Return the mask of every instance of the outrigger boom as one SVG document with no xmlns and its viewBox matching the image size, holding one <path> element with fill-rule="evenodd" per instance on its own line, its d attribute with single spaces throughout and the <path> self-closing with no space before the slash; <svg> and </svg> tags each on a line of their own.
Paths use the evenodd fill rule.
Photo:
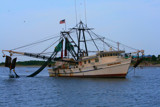
<svg viewBox="0 0 160 107">
<path fill-rule="evenodd" d="M 20 52 L 9 50 L 2 50 L 3 54 L 3 57 L 5 57 L 7 56 L 3 53 L 5 52 L 9 52 L 11 57 L 13 54 L 17 54 L 26 56 L 30 57 L 37 58 L 45 60 L 47 60 L 51 57 L 47 56 L 46 56 L 38 54 L 32 53 Z M 71 61 L 58 58 L 51 58 L 51 59 L 52 62 L 56 61 L 60 61 L 67 62 L 76 63 L 76 61 Z"/>
</svg>

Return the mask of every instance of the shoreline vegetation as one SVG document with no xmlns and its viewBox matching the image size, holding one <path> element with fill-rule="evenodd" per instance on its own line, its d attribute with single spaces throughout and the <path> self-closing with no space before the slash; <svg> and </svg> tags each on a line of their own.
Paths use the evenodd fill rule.
<svg viewBox="0 0 160 107">
<path fill-rule="evenodd" d="M 152 57 L 144 57 L 142 63 L 141 61 L 140 65 L 137 66 L 141 67 L 160 67 L 160 56 L 159 54 L 157 58 L 155 55 L 150 56 Z M 29 60 L 31 61 L 18 61 L 16 64 L 17 67 L 39 67 L 46 61 Z M 136 59 L 135 58 L 133 62 L 132 60 L 131 66 L 132 66 L 136 63 Z M 6 64 L 3 62 L 1 64 L 0 62 L 0 67 L 2 67 Z M 53 62 L 52 64 L 54 64 Z"/>
<path fill-rule="evenodd" d="M 19 61 L 16 63 L 16 67 L 39 67 L 46 61 L 41 61 L 31 60 L 29 61 Z M 5 63 L 3 61 L 1 64 L 0 62 L 0 67 L 5 66 Z"/>
</svg>

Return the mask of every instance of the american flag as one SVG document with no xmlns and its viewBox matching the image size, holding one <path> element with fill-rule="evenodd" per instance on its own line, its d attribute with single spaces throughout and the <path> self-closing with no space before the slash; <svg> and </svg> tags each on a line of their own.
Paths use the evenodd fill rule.
<svg viewBox="0 0 160 107">
<path fill-rule="evenodd" d="M 65 19 L 61 20 L 60 19 L 60 24 L 64 24 L 65 23 Z"/>
</svg>

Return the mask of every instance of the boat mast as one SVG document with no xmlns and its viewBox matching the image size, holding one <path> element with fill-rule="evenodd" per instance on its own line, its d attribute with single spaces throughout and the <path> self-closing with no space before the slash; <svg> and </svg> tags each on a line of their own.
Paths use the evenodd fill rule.
<svg viewBox="0 0 160 107">
<path fill-rule="evenodd" d="M 77 57 L 77 61 L 79 58 L 80 55 L 81 57 L 80 52 L 81 54 L 80 43 L 81 31 L 80 28 L 81 24 L 79 24 L 78 33 L 79 31 L 78 36 L 78 48 L 77 52 L 78 56 Z"/>
<path fill-rule="evenodd" d="M 78 51 L 77 49 L 78 56 L 78 60 L 80 56 L 81 57 L 83 52 L 81 52 L 81 47 L 80 46 L 82 41 L 84 43 L 85 47 L 85 52 L 86 56 L 88 56 L 88 52 L 86 40 L 85 36 L 85 32 L 86 28 L 84 26 L 82 21 L 80 21 L 78 28 L 77 28 L 79 33 L 78 34 Z M 83 36 L 83 39 L 80 38 Z"/>
<path fill-rule="evenodd" d="M 82 28 L 84 29 L 82 29 L 84 41 L 86 52 L 86 56 L 88 56 L 88 51 L 86 42 L 85 35 L 85 30 L 83 25 L 82 23 Z"/>
<path fill-rule="evenodd" d="M 69 31 L 63 31 L 63 32 L 61 32 L 62 37 L 65 39 L 65 41 L 67 41 L 68 43 L 73 43 L 74 44 L 74 47 L 79 47 L 77 45 L 71 36 Z M 74 50 L 71 50 L 69 51 L 72 56 L 76 61 L 78 57 L 77 53 Z M 69 38 L 71 39 L 71 41 L 69 41 Z M 65 47 L 67 47 L 65 46 Z M 66 45 L 66 44 L 65 44 Z M 70 47 L 71 48 L 71 47 Z M 66 51 L 67 51 L 67 50 Z"/>
</svg>

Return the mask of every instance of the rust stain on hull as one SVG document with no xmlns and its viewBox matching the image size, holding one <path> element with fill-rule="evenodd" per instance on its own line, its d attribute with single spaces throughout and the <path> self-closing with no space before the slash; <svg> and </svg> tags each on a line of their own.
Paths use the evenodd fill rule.
<svg viewBox="0 0 160 107">
<path fill-rule="evenodd" d="M 60 77 L 74 77 L 87 78 L 125 78 L 127 74 L 113 74 L 99 75 L 87 75 L 77 76 L 70 74 L 69 76 L 61 75 L 57 75 Z M 50 77 L 54 77 L 56 76 L 50 75 Z"/>
</svg>

